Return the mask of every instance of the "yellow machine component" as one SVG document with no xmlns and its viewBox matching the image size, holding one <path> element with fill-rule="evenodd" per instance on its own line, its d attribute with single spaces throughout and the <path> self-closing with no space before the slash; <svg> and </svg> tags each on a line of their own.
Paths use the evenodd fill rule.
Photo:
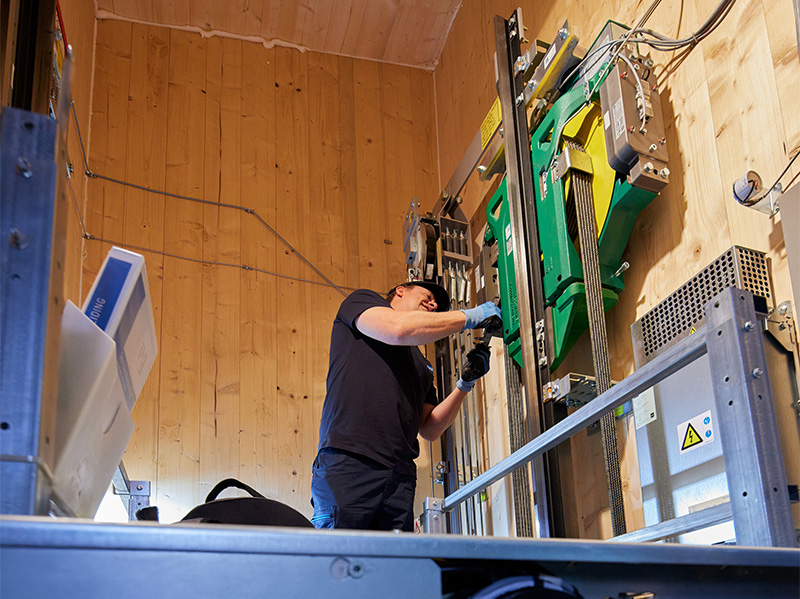
<svg viewBox="0 0 800 599">
<path fill-rule="evenodd" d="M 581 144 L 591 160 L 593 173 L 592 184 L 598 239 L 606 221 L 610 207 L 616 178 L 616 173 L 609 164 L 606 155 L 606 148 L 602 115 L 600 104 L 593 102 L 579 111 L 564 127 L 562 138 L 569 138 Z M 571 170 L 565 177 L 565 198 L 568 197 L 571 184 Z"/>
</svg>

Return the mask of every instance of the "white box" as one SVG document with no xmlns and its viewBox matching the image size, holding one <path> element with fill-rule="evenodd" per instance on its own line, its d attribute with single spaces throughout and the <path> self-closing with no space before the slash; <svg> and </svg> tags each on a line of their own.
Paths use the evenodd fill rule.
<svg viewBox="0 0 800 599">
<path fill-rule="evenodd" d="M 84 304 L 83 313 L 116 342 L 117 358 L 122 386 L 130 412 L 142 389 L 157 354 L 157 341 L 144 257 L 140 255 L 114 246 L 109 252 Z"/>
<path fill-rule="evenodd" d="M 129 411 L 118 370 L 116 344 L 72 303 L 68 300 L 62 318 L 59 369 L 59 383 L 54 476 L 53 487 L 58 497 L 77 517 L 90 518 L 94 516 L 134 431 L 134 424 Z"/>
</svg>

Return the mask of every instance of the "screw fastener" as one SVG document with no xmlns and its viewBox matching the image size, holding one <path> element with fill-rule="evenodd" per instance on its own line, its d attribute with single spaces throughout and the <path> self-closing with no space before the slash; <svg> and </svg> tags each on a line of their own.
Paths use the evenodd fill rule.
<svg viewBox="0 0 800 599">
<path fill-rule="evenodd" d="M 25 178 L 31 178 L 32 176 L 31 164 L 26 158 L 22 157 L 18 157 L 16 160 L 16 169 L 19 175 Z"/>
<path fill-rule="evenodd" d="M 757 379 L 761 377 L 764 373 L 763 369 L 756 367 L 758 368 L 753 369 L 752 373 L 751 374 L 753 378 Z"/>
<path fill-rule="evenodd" d="M 744 329 L 749 332 L 750 331 L 755 327 L 755 323 L 752 321 L 747 321 L 744 325 Z"/>
<path fill-rule="evenodd" d="M 24 250 L 28 246 L 29 242 L 28 237 L 17 229 L 16 228 L 12 228 L 9 235 L 9 242 L 10 246 L 16 249 Z"/>
</svg>

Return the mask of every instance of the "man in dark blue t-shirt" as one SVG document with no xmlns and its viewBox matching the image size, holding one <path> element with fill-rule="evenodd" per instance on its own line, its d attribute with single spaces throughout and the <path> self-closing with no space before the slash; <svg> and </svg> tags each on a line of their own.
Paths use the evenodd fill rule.
<svg viewBox="0 0 800 599">
<path fill-rule="evenodd" d="M 319 451 L 314 462 L 312 484 L 313 522 L 316 527 L 383 530 L 413 530 L 413 503 L 416 480 L 415 458 L 419 455 L 418 434 L 427 440 L 436 440 L 454 420 L 464 399 L 476 380 L 488 370 L 489 351 L 483 346 L 470 352 L 469 363 L 455 389 L 439 404 L 433 381 L 433 369 L 417 347 L 479 325 L 492 316 L 500 316 L 499 310 L 491 301 L 471 309 L 449 311 L 449 294 L 440 286 L 426 281 L 398 285 L 385 298 L 371 290 L 357 290 L 343 301 L 333 324 L 326 398 L 323 407 L 319 436 Z"/>
</svg>

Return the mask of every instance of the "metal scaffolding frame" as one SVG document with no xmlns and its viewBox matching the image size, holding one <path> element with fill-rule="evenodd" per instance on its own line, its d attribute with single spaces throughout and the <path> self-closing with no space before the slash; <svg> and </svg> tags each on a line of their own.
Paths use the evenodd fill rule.
<svg viewBox="0 0 800 599">
<path fill-rule="evenodd" d="M 728 507 L 733 519 L 737 544 L 762 547 L 796 547 L 797 543 L 790 508 L 790 502 L 768 377 L 766 358 L 751 292 L 730 287 L 707 302 L 705 309 L 708 326 L 691 335 L 608 390 L 460 489 L 439 501 L 440 509 L 445 512 L 567 439 L 574 434 L 708 352 L 714 386 L 714 399 L 718 413 L 719 434 L 724 454 L 731 500 Z M 650 540 L 671 536 L 724 520 L 725 508 L 717 506 L 682 519 L 659 524 L 656 531 L 629 533 L 624 540 Z"/>
</svg>

